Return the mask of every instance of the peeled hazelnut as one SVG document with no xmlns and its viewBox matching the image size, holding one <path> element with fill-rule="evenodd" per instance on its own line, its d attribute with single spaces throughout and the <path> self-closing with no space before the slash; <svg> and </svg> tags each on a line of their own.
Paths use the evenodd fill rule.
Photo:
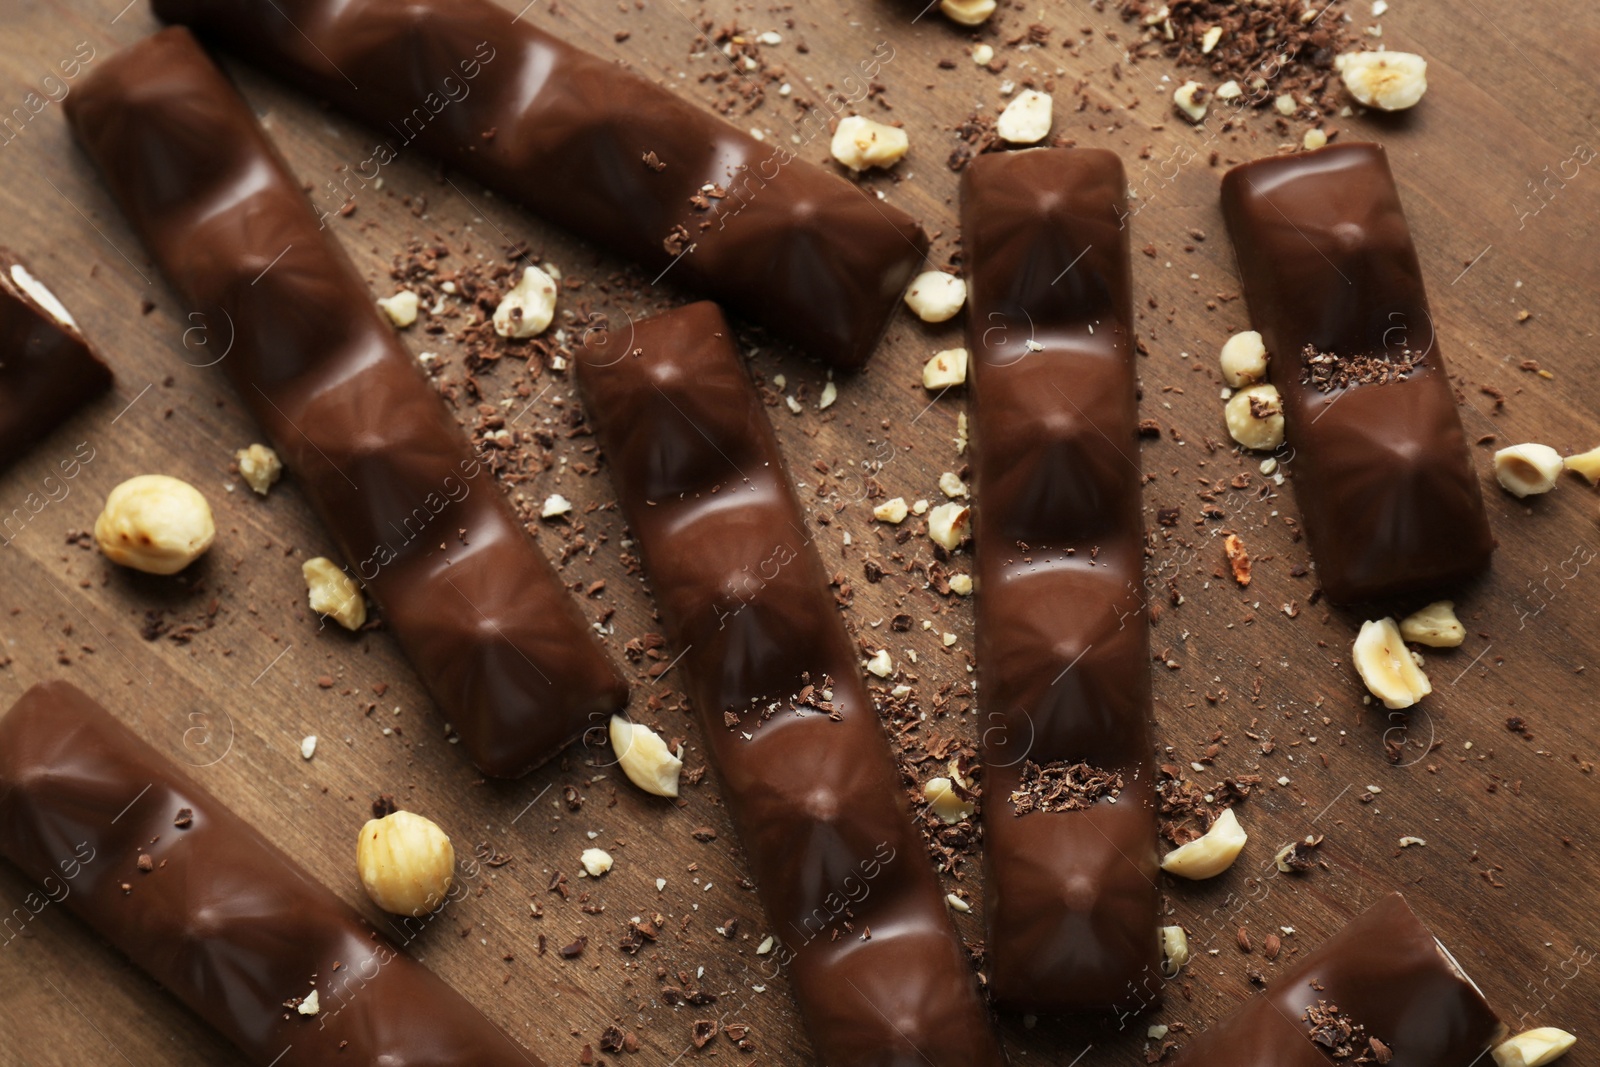
<svg viewBox="0 0 1600 1067">
<path fill-rule="evenodd" d="M 520 281 L 501 301 L 493 315 L 494 330 L 500 337 L 524 339 L 537 336 L 547 329 L 553 319 L 557 298 L 557 282 L 540 267 L 525 267 Z"/>
<path fill-rule="evenodd" d="M 929 780 L 924 787 L 924 797 L 931 811 L 947 825 L 958 823 L 972 815 L 976 808 L 970 801 L 963 799 L 957 785 L 963 790 L 970 787 L 952 768 L 951 777 L 936 777 Z"/>
<path fill-rule="evenodd" d="M 928 515 L 928 530 L 930 538 L 949 551 L 955 551 L 966 537 L 970 516 L 970 508 L 965 505 L 953 503 L 948 503 L 932 508 Z"/>
<path fill-rule="evenodd" d="M 377 906 L 390 913 L 415 917 L 430 914 L 442 904 L 453 882 L 455 857 L 450 840 L 437 825 L 425 817 L 401 809 L 381 819 L 369 820 L 362 829 L 358 844 L 357 861 L 359 874 L 368 895 Z"/>
<path fill-rule="evenodd" d="M 610 871 L 614 865 L 614 860 L 608 852 L 597 848 L 590 848 L 581 853 L 580 862 L 587 874 L 591 877 L 599 877 Z"/>
<path fill-rule="evenodd" d="M 1174 875 L 1193 880 L 1201 880 L 1214 877 L 1224 872 L 1235 862 L 1248 839 L 1233 810 L 1229 807 L 1219 814 L 1208 831 L 1201 837 L 1187 843 L 1168 853 L 1161 861 L 1162 870 Z"/>
<path fill-rule="evenodd" d="M 1379 51 L 1346 53 L 1335 58 L 1335 66 L 1352 96 L 1362 104 L 1388 111 L 1408 109 L 1418 103 L 1427 89 L 1426 73 L 1427 65 L 1423 58 L 1412 53 Z"/>
<path fill-rule="evenodd" d="M 1234 335 L 1224 344 L 1220 354 L 1220 366 L 1224 380 L 1230 387 L 1241 388 L 1265 380 L 1268 356 L 1261 334 L 1255 331 L 1246 331 Z"/>
<path fill-rule="evenodd" d="M 1497 451 L 1494 456 L 1495 475 L 1502 487 L 1519 498 L 1546 493 L 1553 489 L 1564 467 L 1563 459 L 1553 448 L 1541 444 L 1530 443 L 1516 445 Z"/>
<path fill-rule="evenodd" d="M 926 389 L 932 391 L 944 389 L 964 384 L 967 376 L 968 352 L 963 347 L 941 351 L 928 361 L 923 370 L 923 384 Z"/>
<path fill-rule="evenodd" d="M 855 173 L 874 168 L 888 169 L 898 163 L 909 151 L 909 139 L 905 130 L 858 116 L 850 116 L 840 120 L 831 142 L 831 152 L 836 160 Z"/>
<path fill-rule="evenodd" d="M 969 596 L 973 590 L 973 580 L 969 574 L 955 574 L 950 576 L 949 581 L 950 590 L 960 596 Z"/>
<path fill-rule="evenodd" d="M 302 573 L 308 587 L 309 603 L 313 611 L 333 619 L 346 629 L 352 631 L 358 630 L 366 623 L 367 613 L 364 599 L 355 581 L 332 561 L 324 557 L 315 557 L 302 564 Z"/>
<path fill-rule="evenodd" d="M 1174 93 L 1174 102 L 1178 110 L 1190 121 L 1197 124 L 1203 121 L 1207 112 L 1206 91 L 1200 83 L 1192 80 L 1182 84 Z"/>
<path fill-rule="evenodd" d="M 1284 419 L 1279 391 L 1269 383 L 1244 387 L 1228 401 L 1225 410 L 1225 419 L 1230 434 L 1235 441 L 1247 448 L 1260 451 L 1272 451 L 1284 442 Z"/>
<path fill-rule="evenodd" d="M 996 132 L 1001 139 L 1012 144 L 1035 144 L 1043 140 L 1050 132 L 1053 122 L 1053 99 L 1047 94 L 1030 89 L 1019 93 L 999 115 L 996 126 Z"/>
<path fill-rule="evenodd" d="M 1388 709 L 1410 708 L 1432 691 L 1430 682 L 1420 665 L 1419 658 L 1405 646 L 1399 627 L 1391 617 L 1364 623 L 1354 643 L 1352 657 L 1353 664 L 1372 695 L 1378 697 Z"/>
<path fill-rule="evenodd" d="M 1160 934 L 1163 958 L 1162 971 L 1164 976 L 1170 979 L 1175 977 L 1190 958 L 1190 951 L 1186 930 L 1181 926 L 1165 926 L 1160 928 Z"/>
<path fill-rule="evenodd" d="M 997 8 L 997 0 L 941 0 L 940 9 L 946 17 L 963 26 L 978 26 L 991 17 Z"/>
<path fill-rule="evenodd" d="M 259 444 L 252 444 L 247 448 L 236 451 L 235 458 L 241 477 L 256 494 L 266 496 L 271 486 L 281 478 L 283 466 L 278 454 L 269 447 Z"/>
<path fill-rule="evenodd" d="M 958 475 L 950 471 L 941 473 L 938 483 L 941 490 L 948 498 L 955 499 L 968 497 L 968 489 L 966 485 Z"/>
<path fill-rule="evenodd" d="M 101 552 L 114 563 L 156 575 L 174 575 L 204 554 L 213 542 L 216 530 L 208 502 L 196 488 L 181 480 L 163 475 L 144 475 L 127 480 L 111 491 L 93 532 Z"/>
<path fill-rule="evenodd" d="M 960 310 L 966 300 L 966 285 L 963 278 L 937 270 L 919 274 L 913 281 L 904 298 L 907 305 L 922 321 L 930 323 L 941 323 L 953 318 Z"/>
<path fill-rule="evenodd" d="M 1568 457 L 1563 461 L 1566 469 L 1580 475 L 1592 485 L 1600 485 L 1600 448 L 1596 448 L 1589 451 Z"/>
<path fill-rule="evenodd" d="M 1575 1045 L 1577 1040 L 1574 1035 L 1553 1027 L 1542 1027 L 1516 1035 L 1495 1048 L 1492 1053 L 1498 1067 L 1542 1067 L 1561 1057 Z"/>
<path fill-rule="evenodd" d="M 610 741 L 619 764 L 628 779 L 645 792 L 664 797 L 678 797 L 679 781 L 683 764 L 657 733 L 648 727 L 615 715 L 610 719 L 609 732 Z"/>
<path fill-rule="evenodd" d="M 909 513 L 908 505 L 903 497 L 896 497 L 874 507 L 873 515 L 876 520 L 891 524 L 898 524 L 903 521 Z"/>
<path fill-rule="evenodd" d="M 404 329 L 414 324 L 418 317 L 420 302 L 417 293 L 407 290 L 403 290 L 390 297 L 377 300 L 378 305 L 397 328 Z"/>
<path fill-rule="evenodd" d="M 1453 601 L 1443 600 L 1431 604 L 1407 617 L 1399 624 L 1401 634 L 1405 641 L 1432 647 L 1457 647 L 1463 643 L 1466 633 L 1464 627 L 1455 614 Z"/>
</svg>

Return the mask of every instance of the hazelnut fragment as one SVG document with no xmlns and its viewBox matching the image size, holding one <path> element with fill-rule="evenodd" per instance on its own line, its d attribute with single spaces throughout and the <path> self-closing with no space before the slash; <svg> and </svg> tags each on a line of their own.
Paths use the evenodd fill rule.
<svg viewBox="0 0 1600 1067">
<path fill-rule="evenodd" d="M 1564 461 L 1564 468 L 1581 476 L 1592 485 L 1600 485 L 1600 448 L 1596 448 L 1586 452 L 1567 457 Z"/>
<path fill-rule="evenodd" d="M 965 505 L 953 503 L 946 503 L 933 508 L 928 515 L 928 530 L 930 538 L 949 551 L 955 551 L 965 538 L 970 519 L 970 508 Z"/>
<path fill-rule="evenodd" d="M 1525 443 L 1498 450 L 1494 456 L 1494 466 L 1497 479 L 1502 487 L 1519 498 L 1546 493 L 1553 489 L 1564 467 L 1564 462 L 1556 450 L 1543 444 Z"/>
<path fill-rule="evenodd" d="M 1427 90 L 1426 61 L 1418 55 L 1402 52 L 1349 52 L 1335 58 L 1335 66 L 1352 96 L 1362 104 L 1388 111 L 1408 109 L 1418 103 Z"/>
<path fill-rule="evenodd" d="M 1205 118 L 1208 108 L 1206 101 L 1207 92 L 1200 83 L 1192 80 L 1182 84 L 1174 93 L 1174 103 L 1180 113 L 1193 123 L 1198 124 Z"/>
<path fill-rule="evenodd" d="M 364 599 L 355 581 L 332 561 L 324 557 L 316 557 L 302 564 L 302 573 L 308 587 L 309 603 L 313 611 L 333 619 L 346 629 L 352 631 L 358 630 L 366 623 L 367 615 Z"/>
<path fill-rule="evenodd" d="M 922 321 L 930 323 L 942 323 L 952 318 L 961 310 L 966 298 L 966 284 L 960 277 L 940 271 L 930 271 L 918 275 L 913 281 L 904 298 L 907 305 Z"/>
<path fill-rule="evenodd" d="M 1190 950 L 1186 930 L 1181 926 L 1165 926 L 1160 928 L 1160 935 L 1163 959 L 1162 970 L 1164 977 L 1175 978 L 1181 969 L 1190 959 Z"/>
<path fill-rule="evenodd" d="M 656 796 L 675 797 L 679 795 L 679 782 L 683 763 L 669 748 L 664 740 L 648 726 L 614 715 L 609 722 L 609 738 L 618 762 L 628 779 L 643 790 Z"/>
<path fill-rule="evenodd" d="M 1354 643 L 1352 655 L 1353 664 L 1372 695 L 1379 698 L 1388 709 L 1410 708 L 1432 691 L 1431 684 L 1420 664 L 1420 657 L 1406 648 L 1399 627 L 1391 617 L 1364 623 Z"/>
<path fill-rule="evenodd" d="M 554 278 L 539 267 L 527 266 L 517 285 L 505 295 L 494 312 L 492 321 L 495 331 L 500 337 L 523 339 L 535 337 L 544 332 L 552 322 L 557 301 L 557 284 Z"/>
<path fill-rule="evenodd" d="M 1493 1057 L 1499 1067 L 1542 1067 L 1561 1057 L 1576 1044 L 1576 1036 L 1554 1027 L 1542 1027 L 1516 1035 L 1493 1049 Z"/>
<path fill-rule="evenodd" d="M 890 524 L 898 524 L 906 519 L 909 513 L 909 509 L 907 503 L 903 497 L 895 497 L 875 507 L 873 513 L 875 519 Z"/>
<path fill-rule="evenodd" d="M 1168 853 L 1161 861 L 1162 869 L 1173 875 L 1193 880 L 1209 879 L 1223 873 L 1235 862 L 1247 841 L 1248 836 L 1231 808 L 1223 809 L 1204 836 L 1187 843 Z"/>
<path fill-rule="evenodd" d="M 836 160 L 854 172 L 877 168 L 887 169 L 898 163 L 909 151 L 909 139 L 905 130 L 858 116 L 850 116 L 840 120 L 831 142 L 831 152 Z"/>
<path fill-rule="evenodd" d="M 414 324 L 419 316 L 420 300 L 416 293 L 408 290 L 403 290 L 390 297 L 377 300 L 380 308 L 397 328 L 404 329 Z"/>
<path fill-rule="evenodd" d="M 964 384 L 967 376 L 968 352 L 963 347 L 938 352 L 925 366 L 923 372 L 923 386 L 930 391 L 940 390 Z"/>
<path fill-rule="evenodd" d="M 271 487 L 282 477 L 283 465 L 277 453 L 270 447 L 257 443 L 236 452 L 235 457 L 242 478 L 256 494 L 265 496 Z"/>
<path fill-rule="evenodd" d="M 940 9 L 945 16 L 958 24 L 971 27 L 980 25 L 993 15 L 997 7 L 997 0 L 941 0 Z"/>
<path fill-rule="evenodd" d="M 996 126 L 996 132 L 1000 138 L 1008 143 L 1026 145 L 1036 144 L 1049 135 L 1053 122 L 1053 101 L 1050 95 L 1030 89 L 1019 93 L 999 115 Z"/>
<path fill-rule="evenodd" d="M 1464 627 L 1455 614 L 1453 601 L 1443 600 L 1430 604 L 1401 621 L 1400 630 L 1402 637 L 1408 642 L 1434 647 L 1457 647 L 1463 643 L 1466 633 Z"/>
</svg>

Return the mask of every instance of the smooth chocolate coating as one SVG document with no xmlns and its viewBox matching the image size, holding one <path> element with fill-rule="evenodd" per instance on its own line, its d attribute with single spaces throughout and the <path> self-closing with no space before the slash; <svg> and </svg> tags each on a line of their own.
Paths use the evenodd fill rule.
<svg viewBox="0 0 1600 1067">
<path fill-rule="evenodd" d="M 517 1045 L 442 980 L 380 936 L 360 915 L 83 692 L 60 681 L 33 686 L 0 721 L 0 853 L 42 884 L 38 894 L 77 915 L 260 1065 L 426 1067 L 541 1067 L 543 1062 Z M 315 989 L 320 1007 L 316 1015 L 303 1015 L 283 1002 L 306 997 Z"/>
<path fill-rule="evenodd" d="M 1253 323 L 1271 355 L 1269 377 L 1282 396 L 1294 487 L 1319 579 L 1330 601 L 1351 603 L 1450 588 L 1485 570 L 1495 546 L 1452 389 L 1442 358 L 1416 253 L 1384 150 L 1377 144 L 1350 143 L 1236 166 L 1222 180 L 1222 201 Z M 1352 357 L 1421 353 L 1420 365 L 1403 381 L 1323 392 L 1302 381 L 1302 353 L 1308 344 L 1319 352 Z"/>
<path fill-rule="evenodd" d="M 331 530 L 352 575 L 365 584 L 473 761 L 486 774 L 509 777 L 527 772 L 624 704 L 628 689 L 559 579 L 514 517 L 486 465 L 479 461 L 332 235 L 319 227 L 301 189 L 238 94 L 185 29 L 171 28 L 98 65 L 68 101 L 67 116 L 149 249 L 191 311 L 191 331 L 204 330 L 207 359 L 218 359 Z"/>
<path fill-rule="evenodd" d="M 1135 356 L 1124 171 L 1114 153 L 1088 149 L 1042 149 L 981 156 L 966 169 L 962 187 L 962 222 L 967 265 L 976 559 L 977 657 L 984 696 L 983 806 L 990 988 L 1000 1006 L 1029 1011 L 1125 1010 L 1153 1002 L 1160 986 L 1156 833 L 1148 625 L 1145 605 Z M 1026 763 L 1086 764 L 1123 775 L 1122 793 L 1081 810 L 1016 814 L 1010 799 Z"/>
<path fill-rule="evenodd" d="M 844 629 L 768 419 L 719 308 L 701 302 L 639 323 L 625 336 L 591 337 L 578 362 L 578 378 L 673 644 L 681 653 L 685 682 L 775 932 L 782 942 L 771 958 L 786 965 L 820 1062 L 835 1067 L 980 1067 L 1002 1063 L 1000 1051 L 920 837 L 911 821 L 875 708 L 861 678 L 858 651 Z M 809 685 L 830 710 L 793 707 Z"/>
<path fill-rule="evenodd" d="M 157 16 L 184 24 L 375 126 L 396 155 L 414 143 L 536 213 L 760 322 L 837 367 L 864 365 L 928 247 L 923 230 L 909 215 L 797 156 L 827 144 L 833 113 L 815 108 L 794 131 L 805 143 L 764 143 L 612 61 L 576 49 L 534 26 L 542 7 L 517 13 L 483 0 L 154 0 Z M 708 186 L 726 191 L 722 198 L 704 196 Z"/>
<path fill-rule="evenodd" d="M 0 247 L 0 470 L 4 469 L 87 402 L 111 388 L 112 373 L 77 327 L 62 322 L 14 281 L 13 268 L 19 265 L 40 284 L 44 284 L 13 251 Z"/>
<path fill-rule="evenodd" d="M 1320 1003 L 1333 1006 L 1393 1051 L 1387 1067 L 1471 1067 L 1489 1062 L 1484 1052 L 1504 1034 L 1504 1026 L 1476 988 L 1409 908 L 1401 893 L 1390 893 L 1309 954 L 1267 992 L 1252 996 L 1236 1014 L 1194 1038 L 1172 1067 L 1325 1067 L 1338 1062 L 1313 1040 L 1305 1014 Z"/>
</svg>

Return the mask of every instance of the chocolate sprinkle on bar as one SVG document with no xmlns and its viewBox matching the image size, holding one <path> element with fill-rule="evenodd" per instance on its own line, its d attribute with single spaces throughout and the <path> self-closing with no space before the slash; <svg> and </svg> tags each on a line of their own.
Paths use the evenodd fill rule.
<svg viewBox="0 0 1600 1067">
<path fill-rule="evenodd" d="M 1125 785 L 1121 774 L 1094 767 L 1086 763 L 1068 764 L 1064 761 L 1055 761 L 1041 766 L 1030 760 L 1025 762 L 1018 788 L 1011 793 L 1010 800 L 1015 815 L 1020 817 L 1034 812 L 1055 813 L 1087 809 L 1103 798 L 1117 799 Z"/>
<path fill-rule="evenodd" d="M 1333 353 L 1320 352 L 1315 346 L 1308 344 L 1302 351 L 1302 382 L 1326 393 L 1358 385 L 1381 385 L 1405 380 L 1421 361 L 1420 355 L 1407 349 L 1395 356 L 1379 355 L 1344 356 Z"/>
</svg>

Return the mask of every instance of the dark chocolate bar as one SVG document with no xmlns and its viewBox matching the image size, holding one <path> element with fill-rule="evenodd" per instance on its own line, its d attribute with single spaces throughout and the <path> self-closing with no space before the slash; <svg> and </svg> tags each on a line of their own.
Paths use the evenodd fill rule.
<svg viewBox="0 0 1600 1067">
<path fill-rule="evenodd" d="M 1173 1067 L 1325 1067 L 1338 1063 L 1385 1064 L 1389 1067 L 1470 1067 L 1490 1062 L 1485 1051 L 1502 1039 L 1506 1029 L 1476 987 L 1396 891 L 1387 895 L 1312 952 L 1268 990 L 1251 998 L 1236 1014 L 1196 1037 L 1176 1060 Z"/>
<path fill-rule="evenodd" d="M 1330 601 L 1350 603 L 1450 588 L 1486 569 L 1495 546 L 1426 296 L 1421 270 L 1385 152 L 1376 144 L 1351 143 L 1248 163 L 1223 177 L 1222 200 L 1251 316 L 1270 353 L 1269 378 L 1282 397 L 1292 479 L 1319 580 Z"/>
<path fill-rule="evenodd" d="M 786 966 L 820 1062 L 835 1067 L 982 1067 L 1001 1063 L 1001 1054 L 919 834 L 912 824 L 873 702 L 863 685 L 859 655 L 843 626 L 769 422 L 720 309 L 701 302 L 639 323 L 624 337 L 591 337 L 577 364 L 579 381 L 674 648 L 679 648 L 691 699 L 779 944 L 771 958 Z"/>
<path fill-rule="evenodd" d="M 573 48 L 535 26 L 544 8 L 517 13 L 483 0 L 154 0 L 159 18 L 184 24 L 377 127 L 389 157 L 415 144 L 531 210 L 698 293 L 719 300 L 839 367 L 856 368 L 868 360 L 900 296 L 923 261 L 928 239 L 912 217 L 798 155 L 828 142 L 833 112 L 816 107 L 776 143 L 764 143 L 616 63 Z M 884 57 L 869 52 L 861 73 L 868 82 Z"/>
<path fill-rule="evenodd" d="M 109 369 L 86 339 L 69 312 L 13 251 L 0 247 L 0 470 L 4 469 L 88 401 L 110 388 L 113 378 Z"/>
<path fill-rule="evenodd" d="M 1156 831 L 1148 625 L 1145 600 L 1134 338 L 1125 173 L 1114 153 L 1088 149 L 1043 149 L 981 156 L 966 169 L 962 187 L 962 223 L 967 267 L 975 517 L 977 654 L 984 703 L 983 806 L 990 989 L 1000 1006 L 1029 1011 L 1132 1010 L 1154 1001 L 1160 987 Z"/>
<path fill-rule="evenodd" d="M 390 942 L 259 833 L 80 690 L 63 681 L 31 687 L 0 721 L 0 853 L 41 884 L 37 894 L 77 915 L 226 1037 L 259 1067 L 382 1064 L 394 1067 L 541 1067 L 543 1062 L 517 1045 L 449 986 Z"/>
<path fill-rule="evenodd" d="M 67 115 L 140 235 L 190 310 L 191 328 L 208 331 L 207 344 L 320 512 L 354 577 L 372 594 L 474 763 L 486 774 L 513 777 L 532 769 L 626 703 L 626 685 L 557 576 L 511 512 L 486 465 L 468 449 L 462 435 L 339 246 L 308 208 L 304 194 L 238 94 L 186 30 L 176 27 L 145 40 L 101 64 L 68 100 Z"/>
</svg>

